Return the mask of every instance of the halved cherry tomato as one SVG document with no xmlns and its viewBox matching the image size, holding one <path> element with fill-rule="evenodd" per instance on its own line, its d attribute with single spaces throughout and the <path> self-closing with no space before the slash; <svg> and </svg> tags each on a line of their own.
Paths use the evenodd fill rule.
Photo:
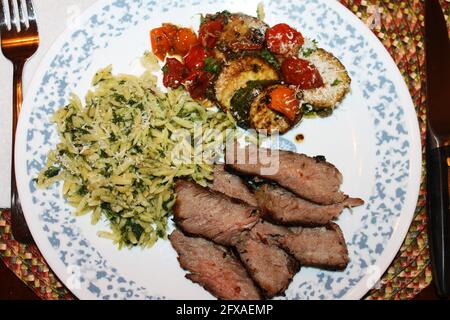
<svg viewBox="0 0 450 320">
<path fill-rule="evenodd" d="M 293 56 L 297 54 L 300 48 L 304 43 L 304 39 L 301 33 L 296 30 L 288 25 L 283 23 L 276 25 L 272 27 L 266 32 L 266 36 L 267 46 L 270 51 L 277 54 L 288 56 Z"/>
<path fill-rule="evenodd" d="M 150 33 L 152 49 L 153 53 L 161 60 L 165 60 L 164 59 L 167 54 L 171 49 L 171 45 L 169 39 L 167 35 L 162 27 L 152 29 Z"/>
<path fill-rule="evenodd" d="M 199 70 L 203 68 L 205 63 L 205 59 L 210 55 L 201 45 L 196 45 L 190 49 L 188 53 L 184 58 L 185 64 L 186 66 L 190 71 Z"/>
<path fill-rule="evenodd" d="M 177 33 L 179 29 L 177 26 L 170 23 L 163 23 L 161 28 L 162 28 L 164 32 L 172 43 L 171 43 L 173 46 L 173 40 L 175 39 L 176 33 Z"/>
<path fill-rule="evenodd" d="M 174 40 L 174 49 L 176 54 L 185 55 L 190 49 L 192 47 L 199 43 L 196 35 L 191 29 L 187 28 L 180 28 L 176 33 Z"/>
<path fill-rule="evenodd" d="M 194 70 L 184 81 L 184 85 L 190 94 L 193 99 L 201 100 L 206 98 L 206 92 L 211 83 L 213 76 L 209 72 L 201 70 Z"/>
<path fill-rule="evenodd" d="M 295 121 L 299 110 L 299 101 L 296 96 L 296 92 L 288 87 L 283 86 L 279 86 L 270 92 L 270 103 L 269 108 L 276 111 L 281 113 L 287 117 L 291 122 Z"/>
<path fill-rule="evenodd" d="M 165 87 L 170 88 L 176 89 L 181 85 L 188 74 L 186 67 L 178 60 L 174 58 L 167 58 L 166 63 L 163 68 L 163 83 Z"/>
<path fill-rule="evenodd" d="M 213 49 L 215 46 L 222 30 L 223 30 L 224 24 L 222 20 L 213 20 L 206 22 L 201 25 L 199 31 L 199 37 L 201 44 L 205 47 L 209 49 Z"/>
<path fill-rule="evenodd" d="M 292 57 L 294 58 L 289 58 L 283 61 L 281 68 L 285 81 L 290 84 L 295 85 L 302 89 L 311 89 L 321 87 L 325 84 L 317 68 L 313 64 L 306 60 L 298 58 Z"/>
</svg>

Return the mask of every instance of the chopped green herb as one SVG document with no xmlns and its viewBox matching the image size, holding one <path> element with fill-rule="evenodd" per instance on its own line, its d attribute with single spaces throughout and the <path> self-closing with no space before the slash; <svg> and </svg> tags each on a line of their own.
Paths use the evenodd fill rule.
<svg viewBox="0 0 450 320">
<path fill-rule="evenodd" d="M 316 49 L 310 48 L 306 49 L 305 48 L 302 52 L 302 53 L 304 57 L 310 57 L 311 55 L 315 50 Z"/>
<path fill-rule="evenodd" d="M 202 14 L 200 14 L 200 25 L 203 25 L 206 21 L 206 19 L 204 15 Z"/>
<path fill-rule="evenodd" d="M 205 63 L 203 69 L 205 71 L 207 71 L 214 74 L 218 74 L 219 73 L 221 69 L 221 65 L 217 60 L 212 57 L 208 57 L 205 59 Z"/>
<path fill-rule="evenodd" d="M 165 231 L 160 229 L 156 231 L 158 232 L 157 233 L 158 237 L 163 238 L 165 237 Z"/>
<path fill-rule="evenodd" d="M 112 95 L 115 101 L 122 103 L 126 102 L 127 101 L 125 97 L 122 95 L 117 93 L 113 93 L 113 95 Z"/>
<path fill-rule="evenodd" d="M 87 130 L 83 128 L 77 128 L 79 129 L 74 129 L 74 133 L 77 132 L 75 133 L 88 134 L 91 133 Z"/>
<path fill-rule="evenodd" d="M 46 176 L 44 177 L 50 178 L 54 177 L 58 175 L 60 171 L 60 168 L 58 167 L 50 167 L 50 168 L 46 170 L 44 174 Z"/>
<path fill-rule="evenodd" d="M 310 104 L 303 104 L 302 109 L 303 116 L 307 118 L 312 118 L 319 117 L 324 118 L 329 116 L 333 113 L 333 109 L 331 108 L 316 108 Z"/>
<path fill-rule="evenodd" d="M 341 82 L 342 84 L 342 81 L 338 79 L 337 79 L 330 85 L 332 86 L 336 86 L 340 84 Z"/>
<path fill-rule="evenodd" d="M 113 221 L 116 219 L 117 214 L 112 210 L 111 205 L 110 203 L 104 202 L 100 205 L 100 207 L 107 218 L 108 220 Z"/>
<path fill-rule="evenodd" d="M 140 224 L 136 223 L 131 220 L 128 220 L 125 226 L 124 231 L 126 232 L 130 231 L 133 232 L 133 233 L 138 241 L 139 241 L 141 236 L 144 231 L 144 229 Z"/>
<path fill-rule="evenodd" d="M 311 41 L 311 45 L 307 46 L 305 44 L 302 50 L 302 54 L 304 57 L 308 57 L 317 50 L 317 46 L 318 44 L 317 40 L 313 39 Z"/>
<path fill-rule="evenodd" d="M 110 142 L 114 142 L 117 141 L 117 138 L 115 134 L 113 133 L 115 132 L 111 132 L 110 135 L 109 140 Z"/>
<path fill-rule="evenodd" d="M 263 80 L 259 81 L 248 81 L 246 87 L 237 90 L 231 100 L 231 112 L 237 123 L 240 127 L 245 128 L 249 128 L 249 110 L 251 104 L 263 88 L 264 88 L 275 83 L 274 81 L 268 80 Z"/>
<path fill-rule="evenodd" d="M 90 192 L 89 191 L 85 185 L 82 185 L 80 189 L 78 190 L 78 194 L 82 196 L 86 195 Z"/>
<path fill-rule="evenodd" d="M 261 57 L 265 60 L 273 67 L 277 70 L 281 69 L 280 68 L 280 64 L 276 57 L 266 48 L 264 48 L 261 52 Z"/>
<path fill-rule="evenodd" d="M 120 116 L 116 114 L 117 113 L 113 111 L 113 117 L 112 122 L 115 124 L 119 124 L 117 123 L 122 122 L 124 121 L 123 117 Z"/>
</svg>

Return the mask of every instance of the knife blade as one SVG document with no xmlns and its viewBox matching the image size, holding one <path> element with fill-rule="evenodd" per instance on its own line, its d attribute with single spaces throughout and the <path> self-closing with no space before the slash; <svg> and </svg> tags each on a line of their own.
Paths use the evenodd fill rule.
<svg viewBox="0 0 450 320">
<path fill-rule="evenodd" d="M 433 276 L 438 295 L 445 297 L 450 296 L 450 222 L 448 180 L 448 173 L 450 162 L 450 44 L 446 22 L 438 0 L 425 0 L 425 39 L 427 82 L 427 139 L 426 143 L 427 163 L 427 204 L 429 220 L 429 227 L 431 256 L 433 271 Z"/>
</svg>

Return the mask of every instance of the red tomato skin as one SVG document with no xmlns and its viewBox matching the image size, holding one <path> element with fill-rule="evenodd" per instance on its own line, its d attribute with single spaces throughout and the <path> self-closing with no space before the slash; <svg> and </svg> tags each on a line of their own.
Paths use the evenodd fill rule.
<svg viewBox="0 0 450 320">
<path fill-rule="evenodd" d="M 212 76 L 209 72 L 201 70 L 194 70 L 184 81 L 184 85 L 190 94 L 193 99 L 198 100 L 202 100 L 206 98 L 206 92 L 207 88 L 211 85 Z"/>
<path fill-rule="evenodd" d="M 288 25 L 283 23 L 274 26 L 268 29 L 266 33 L 266 40 L 268 49 L 273 53 L 285 56 L 293 56 L 297 54 L 300 48 L 304 43 L 304 39 L 301 33 L 296 30 Z"/>
<path fill-rule="evenodd" d="M 176 89 L 182 84 L 184 80 L 187 75 L 187 71 L 185 66 L 178 60 L 174 58 L 167 58 L 165 66 L 163 68 L 163 83 L 165 87 L 170 88 Z"/>
<path fill-rule="evenodd" d="M 303 59 L 292 57 L 294 58 L 289 58 L 283 61 L 281 68 L 285 81 L 290 84 L 294 85 L 302 89 L 312 89 L 322 87 L 324 84 L 323 79 L 318 70 L 315 66 L 308 61 Z"/>
<path fill-rule="evenodd" d="M 185 64 L 187 68 L 189 71 L 200 70 L 204 67 L 205 61 L 205 60 L 210 54 L 201 45 L 197 45 L 193 47 L 192 47 L 184 58 Z"/>
<path fill-rule="evenodd" d="M 212 20 L 204 23 L 200 26 L 199 33 L 199 38 L 200 42 L 205 48 L 212 49 L 214 48 L 222 31 L 224 27 L 223 21 L 219 19 L 220 20 Z"/>
<path fill-rule="evenodd" d="M 150 34 L 152 49 L 153 53 L 161 60 L 165 60 L 164 59 L 167 54 L 171 49 L 171 45 L 169 40 L 167 36 L 164 32 L 163 28 L 159 27 L 161 28 L 156 28 L 151 30 Z"/>
<path fill-rule="evenodd" d="M 274 110 L 283 114 L 293 123 L 297 117 L 299 106 L 299 102 L 296 96 L 296 91 L 290 88 L 281 86 L 273 90 L 270 94 L 271 102 L 269 106 L 272 110 Z"/>
<path fill-rule="evenodd" d="M 180 28 L 177 32 L 174 38 L 174 49 L 175 53 L 183 56 L 183 55 L 187 54 L 190 49 L 194 46 L 198 44 L 198 40 L 196 35 L 191 29 L 187 28 Z"/>
</svg>

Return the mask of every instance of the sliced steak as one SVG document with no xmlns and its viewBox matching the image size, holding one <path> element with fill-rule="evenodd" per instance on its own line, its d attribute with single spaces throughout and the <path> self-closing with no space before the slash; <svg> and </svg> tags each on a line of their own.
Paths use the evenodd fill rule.
<svg viewBox="0 0 450 320">
<path fill-rule="evenodd" d="M 300 198 L 285 189 L 267 184 L 259 188 L 255 193 L 257 201 L 263 217 L 271 221 L 284 225 L 321 226 L 329 224 L 333 220 L 338 218 L 344 208 L 349 208 L 359 206 L 364 204 L 364 200 L 347 197 L 343 202 L 330 205 L 320 205 Z"/>
<path fill-rule="evenodd" d="M 273 150 L 258 148 L 255 146 L 249 146 L 245 148 L 241 148 L 236 146 L 227 148 L 226 153 L 226 164 L 235 170 L 243 174 L 260 176 L 266 179 L 274 181 L 303 198 L 319 204 L 329 205 L 343 202 L 347 197 L 339 190 L 342 183 L 342 176 L 335 166 L 325 161 L 324 157 L 320 157 L 312 158 L 305 155 L 286 151 Z"/>
<path fill-rule="evenodd" d="M 348 252 L 342 232 L 338 225 L 332 223 L 328 226 L 319 228 L 291 228 L 292 233 L 281 237 L 278 241 L 281 247 L 292 255 L 304 266 L 312 266 L 334 270 L 341 270 L 345 269 L 349 261 Z"/>
<path fill-rule="evenodd" d="M 266 243 L 257 238 L 252 237 L 250 233 L 249 235 L 239 242 L 236 248 L 243 263 L 253 279 L 263 291 L 266 297 L 271 298 L 275 296 L 283 294 L 288 287 L 292 279 L 299 269 L 298 262 L 294 259 L 283 250 L 277 246 Z"/>
<path fill-rule="evenodd" d="M 252 206 L 257 207 L 257 202 L 255 196 L 249 189 L 243 180 L 238 176 L 232 174 L 226 171 L 224 165 L 219 164 L 214 166 L 214 179 L 210 187 L 213 190 L 224 194 L 228 196 L 242 201 Z"/>
<path fill-rule="evenodd" d="M 220 193 L 212 191 L 197 184 L 183 180 L 180 180 L 176 182 L 175 190 L 177 198 L 174 208 L 174 219 L 178 226 L 186 233 L 203 237 L 212 240 L 217 243 L 229 246 L 235 245 L 245 231 L 250 230 L 259 220 L 258 210 L 254 207 L 245 204 L 239 201 L 234 200 Z"/>
<path fill-rule="evenodd" d="M 181 232 L 177 230 L 171 234 L 169 238 L 172 245 L 178 254 L 178 259 L 181 267 L 190 272 L 186 277 L 192 281 L 201 285 L 213 295 L 220 299 L 229 300 L 257 300 L 261 299 L 261 295 L 238 258 L 226 248 L 204 239 L 187 237 Z"/>
<path fill-rule="evenodd" d="M 253 239 L 258 239 L 266 244 L 274 245 L 278 246 L 280 241 L 284 236 L 292 234 L 292 231 L 288 228 L 281 226 L 275 225 L 266 221 L 260 220 L 252 229 L 250 232 Z"/>
</svg>

